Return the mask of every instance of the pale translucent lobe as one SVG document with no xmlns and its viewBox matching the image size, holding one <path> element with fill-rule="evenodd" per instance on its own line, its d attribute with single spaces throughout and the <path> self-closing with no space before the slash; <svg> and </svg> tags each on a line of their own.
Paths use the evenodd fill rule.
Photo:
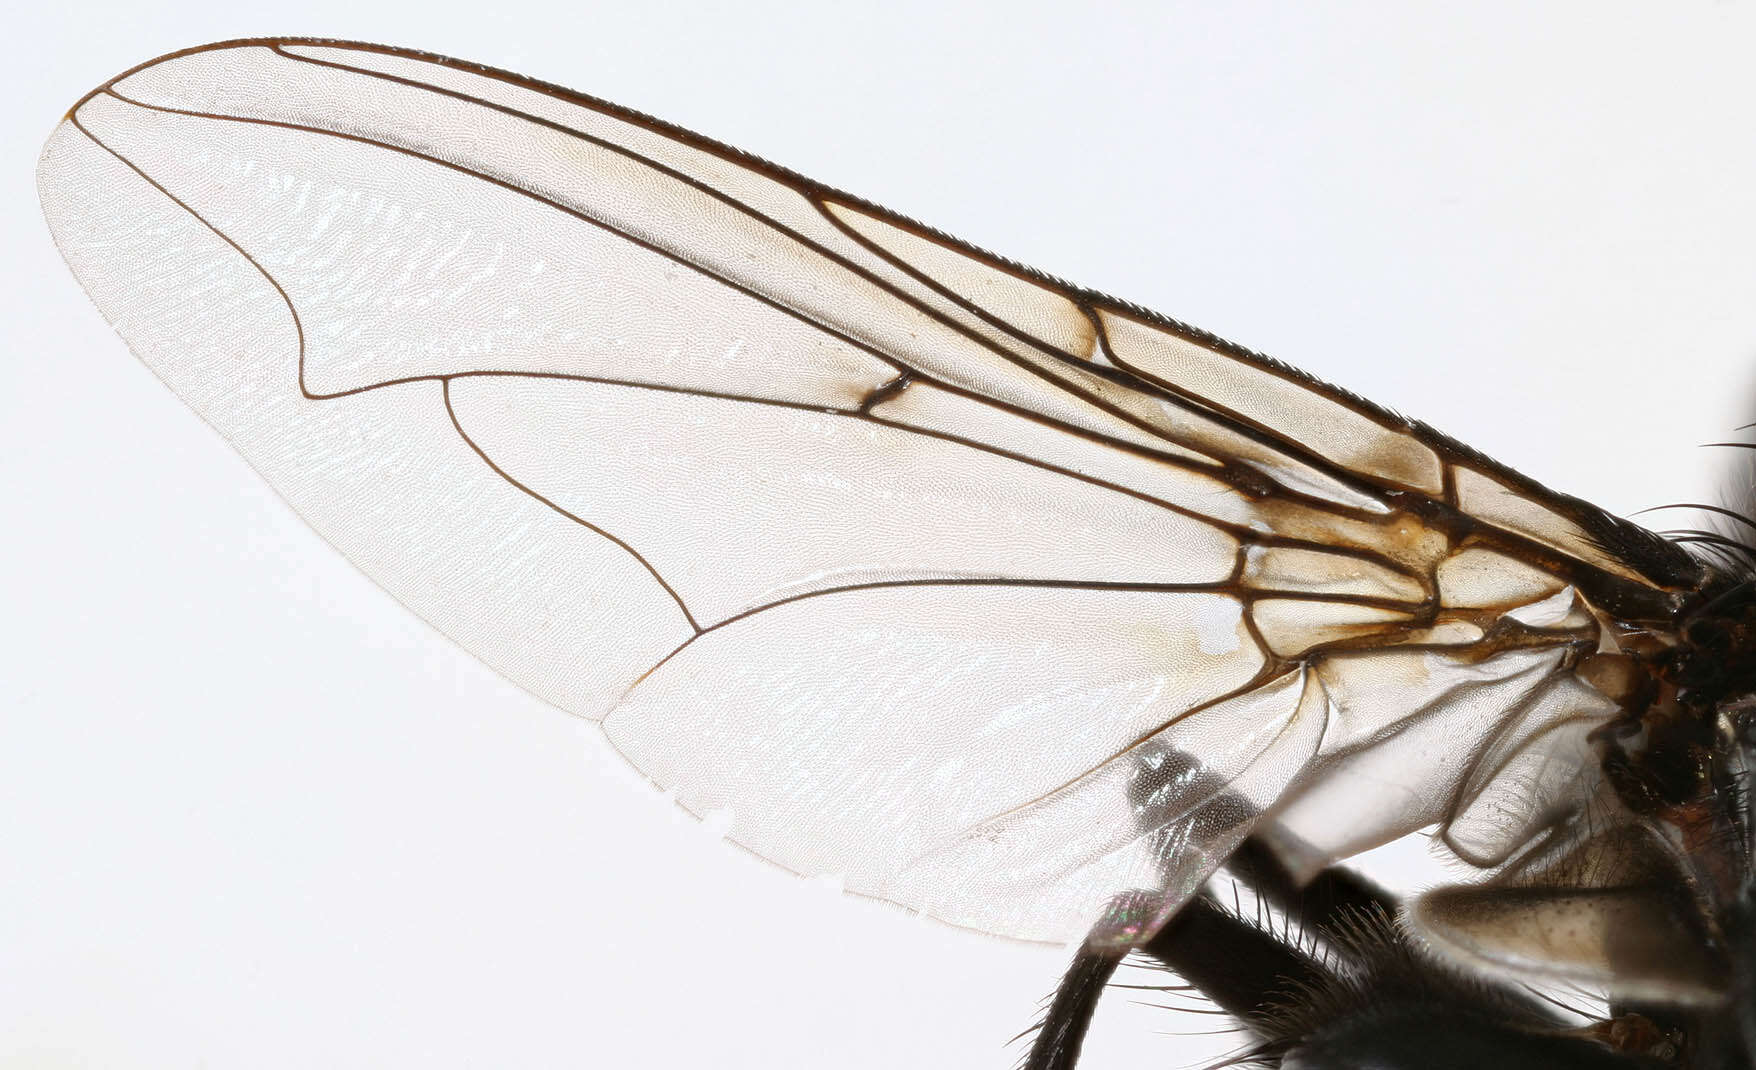
<svg viewBox="0 0 1756 1070">
<path fill-rule="evenodd" d="M 1580 604 L 1576 593 L 1570 586 L 1540 600 L 1513 608 L 1504 614 L 1507 618 L 1534 628 L 1578 628 L 1586 625 L 1591 619 L 1588 609 Z"/>
<path fill-rule="evenodd" d="M 1450 818 L 1466 785 L 1480 798 L 1489 780 L 1475 755 L 1487 753 L 1503 768 L 1546 727 L 1572 717 L 1596 725 L 1615 712 L 1613 704 L 1558 669 L 1565 652 L 1558 648 L 1506 652 L 1485 663 L 1472 664 L 1468 656 L 1413 650 L 1331 656 L 1316 669 L 1330 700 L 1329 728 L 1306 784 L 1282 803 L 1276 822 L 1308 851 L 1307 870 Z M 1467 828 L 1462 840 L 1478 855 L 1494 855 L 1531 830 L 1525 814 L 1471 808 L 1466 800 Z M 1522 785 L 1501 780 L 1497 790 L 1517 792 Z"/>
<path fill-rule="evenodd" d="M 1569 520 L 1472 469 L 1457 469 L 1458 515 L 1441 479 L 1449 446 L 1314 383 L 977 253 L 783 172 L 590 100 L 432 60 L 348 47 L 254 45 L 203 50 L 143 68 L 82 103 L 46 148 L 38 180 L 56 238 L 77 276 L 133 348 L 332 542 L 400 599 L 501 671 L 564 709 L 606 721 L 614 742 L 692 810 L 732 809 L 731 838 L 778 862 L 964 925 L 1033 939 L 1075 939 L 1112 894 L 1145 888 L 1178 903 L 1265 820 L 1318 865 L 1422 823 L 1446 821 L 1460 854 L 1501 858 L 1576 786 L 1578 734 L 1607 715 L 1605 700 L 1573 679 L 1558 651 L 1597 626 L 1558 575 L 1581 561 L 1634 577 Z M 1471 649 L 1503 616 L 1555 631 L 1530 650 Z M 1553 576 L 1512 556 L 1528 538 L 1565 554 Z M 1506 783 L 1539 783 L 1529 814 L 1507 809 Z M 1457 650 L 1381 650 L 1416 641 Z"/>
<path fill-rule="evenodd" d="M 1483 868 L 1499 865 L 1545 826 L 1554 824 L 1580 806 L 1585 793 L 1580 789 L 1596 776 L 1597 756 L 1589 736 L 1618 710 L 1608 700 L 1575 680 L 1565 680 L 1545 701 L 1507 723 L 1476 759 L 1466 781 L 1460 786 L 1452 815 L 1444 830 L 1445 843 L 1462 859 Z"/>
<path fill-rule="evenodd" d="M 732 837 L 787 867 L 807 874 L 841 874 L 848 889 L 895 900 L 961 924 L 1036 939 L 1068 939 L 1118 885 L 1114 861 L 1018 884 L 1003 901 L 987 894 L 999 874 L 939 858 L 928 881 L 912 864 L 970 828 L 1070 785 L 1092 785 L 1096 805 L 1125 824 L 1054 823 L 1054 832 L 1073 839 L 1029 836 L 1026 854 L 1056 850 L 1108 855 L 1110 837 L 1127 834 L 1127 804 L 1101 767 L 1185 712 L 1247 683 L 1262 663 L 1253 647 L 1220 658 L 1198 649 L 1196 621 L 1204 612 L 1237 613 L 1236 604 L 1221 595 L 961 585 L 834 592 L 782 605 L 703 634 L 641 681 L 605 723 L 612 742 L 693 812 L 730 808 Z M 1229 722 L 1233 734 L 1255 732 L 1258 725 Z"/>
</svg>

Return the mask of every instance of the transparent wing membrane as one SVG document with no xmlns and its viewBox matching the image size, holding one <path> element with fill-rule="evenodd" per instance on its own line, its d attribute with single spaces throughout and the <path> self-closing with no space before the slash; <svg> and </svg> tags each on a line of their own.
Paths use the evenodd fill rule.
<svg viewBox="0 0 1756 1070">
<path fill-rule="evenodd" d="M 1606 643 L 1600 613 L 1659 620 L 1700 569 L 1670 545 L 1303 374 L 1122 303 L 1059 283 L 735 151 L 587 97 L 449 60 L 364 46 L 257 40 L 196 49 L 133 70 L 80 102 L 48 142 L 38 174 L 45 211 L 68 264 L 133 350 L 342 552 L 417 613 L 538 696 L 603 725 L 614 745 L 693 812 L 730 811 L 730 837 L 775 862 L 964 926 L 1035 940 L 1077 939 L 1116 894 L 1144 890 L 1175 906 L 1254 828 L 1314 866 L 1438 821 L 1461 856 L 1496 865 L 1551 819 L 1585 769 L 1583 736 L 1616 708 L 1572 674 L 1574 660 Z"/>
</svg>

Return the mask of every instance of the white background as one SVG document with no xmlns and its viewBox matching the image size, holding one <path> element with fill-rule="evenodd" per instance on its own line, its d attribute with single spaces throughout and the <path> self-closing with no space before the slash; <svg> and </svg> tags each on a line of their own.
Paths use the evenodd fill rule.
<svg viewBox="0 0 1756 1070">
<path fill-rule="evenodd" d="M 1277 355 L 1450 431 L 1536 477 L 1621 512 L 1714 493 L 1707 442 L 1756 417 L 1756 14 L 1748 3 L 1457 5 L 1443 17 L 1387 2 L 1325 5 L 1146 3 L 1055 13 L 1026 6 L 526 3 L 459 5 L 330 0 L 275 6 L 224 3 L 22 5 L 7 17 L 0 261 L 0 592 L 0 1066 L 231 1067 L 1006 1067 L 1065 954 L 967 936 L 789 878 L 715 841 L 618 762 L 594 731 L 507 685 L 403 611 L 306 530 L 226 447 L 125 353 L 60 265 L 37 213 L 31 173 L 38 145 L 78 94 L 141 59 L 212 39 L 274 33 L 344 36 L 445 52 L 564 83 L 699 129 L 1069 278 L 1133 299 Z M 1178 1066 L 1227 1042 L 1164 1034 L 1213 1029 L 1215 1019 L 1142 1011 L 1115 995 L 1090 1046 L 1090 1067 Z"/>
</svg>

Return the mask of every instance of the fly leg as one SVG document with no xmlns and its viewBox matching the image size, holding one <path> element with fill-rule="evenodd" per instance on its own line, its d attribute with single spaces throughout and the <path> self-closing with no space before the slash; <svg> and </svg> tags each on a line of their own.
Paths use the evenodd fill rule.
<svg viewBox="0 0 1756 1070">
<path fill-rule="evenodd" d="M 1360 876 L 1335 866 L 1300 886 L 1264 842 L 1246 840 L 1226 864 L 1233 877 L 1286 919 L 1286 926 L 1257 924 L 1203 894 L 1185 905 L 1151 939 L 1133 950 L 1178 973 L 1206 998 L 1241 1022 L 1255 1038 L 1244 1055 L 1250 1064 L 1304 1070 L 1586 1070 L 1672 1070 L 1676 1064 L 1659 1054 L 1630 1051 L 1559 1019 L 1527 991 L 1464 974 L 1413 949 L 1395 924 L 1395 900 Z M 1075 957 L 1040 1024 L 1024 1070 L 1073 1070 L 1101 992 L 1126 952 L 1113 949 L 1113 927 L 1102 923 Z M 1327 955 L 1313 954 L 1308 934 L 1326 947 Z"/>
<path fill-rule="evenodd" d="M 1314 984 L 1324 976 L 1323 967 L 1305 951 L 1219 905 L 1205 893 L 1184 906 L 1151 940 L 1135 950 L 1175 971 L 1221 1008 L 1244 1020 L 1257 1015 L 1291 985 Z M 1235 878 L 1299 926 L 1328 927 L 1347 915 L 1375 911 L 1385 918 L 1394 917 L 1394 900 L 1359 875 L 1333 866 L 1300 887 L 1266 844 L 1250 837 L 1226 863 Z M 1090 940 L 1078 949 L 1039 1025 L 1022 1070 L 1073 1070 L 1103 989 L 1128 952 Z"/>
</svg>

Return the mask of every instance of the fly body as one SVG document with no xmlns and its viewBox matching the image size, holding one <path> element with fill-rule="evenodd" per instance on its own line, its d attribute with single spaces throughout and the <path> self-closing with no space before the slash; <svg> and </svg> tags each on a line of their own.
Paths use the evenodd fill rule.
<svg viewBox="0 0 1756 1070">
<path fill-rule="evenodd" d="M 625 757 L 694 814 L 729 813 L 729 838 L 779 865 L 968 929 L 1078 948 L 1030 1043 L 1028 1066 L 1069 1070 L 1110 974 L 1130 954 L 1166 965 L 1250 1031 L 1241 1061 L 1306 1070 L 1352 1067 L 1736 1067 L 1756 1064 L 1756 931 L 1747 776 L 1756 742 L 1756 579 L 1745 511 L 1702 507 L 1726 528 L 1659 534 L 1540 484 L 1425 425 L 1204 331 L 974 248 L 927 226 L 667 123 L 556 86 L 425 53 L 334 40 L 258 39 L 196 47 L 134 67 L 77 101 L 44 149 L 37 180 L 51 231 L 74 274 L 136 353 L 334 545 L 407 606 L 531 693 L 599 724 Z M 1473 877 L 1406 900 L 1345 868 L 1360 853 L 1426 828 Z M 1547 999 L 1568 987 L 1603 1000 L 1577 1013 Z M 1251 910 L 1211 891 L 1216 876 L 1249 890 Z"/>
</svg>

